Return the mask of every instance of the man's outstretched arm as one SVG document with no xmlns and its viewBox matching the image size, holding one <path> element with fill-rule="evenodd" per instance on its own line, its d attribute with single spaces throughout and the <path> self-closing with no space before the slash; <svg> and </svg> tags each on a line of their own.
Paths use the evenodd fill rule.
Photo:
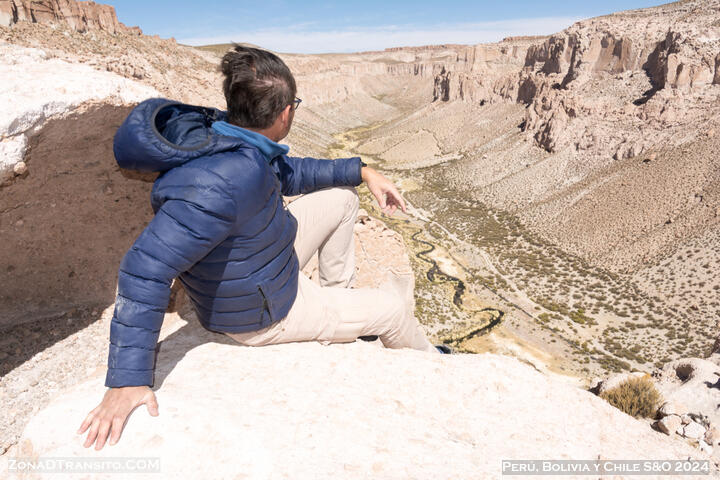
<svg viewBox="0 0 720 480">
<path fill-rule="evenodd" d="M 171 283 L 174 278 L 191 267 L 228 236 L 237 219 L 235 203 L 230 194 L 219 190 L 216 185 L 204 185 L 201 178 L 196 186 L 183 188 L 182 196 L 193 200 L 189 201 L 178 198 L 167 199 L 121 261 L 115 310 L 111 324 L 107 374 L 105 384 L 109 388 L 99 406 L 90 412 L 78 430 L 79 435 L 90 429 L 84 446 L 88 447 L 96 442 L 96 450 L 102 449 L 109 435 L 111 445 L 118 441 L 127 417 L 139 405 L 145 404 L 151 415 L 158 415 L 157 399 L 150 388 L 154 383 L 155 353 L 160 330 L 169 300 Z"/>
<path fill-rule="evenodd" d="M 282 184 L 282 194 L 290 196 L 308 193 L 324 188 L 336 186 L 356 186 L 362 184 L 361 165 L 361 157 L 340 158 L 335 160 L 321 159 L 310 157 L 291 157 L 284 154 L 274 158 L 271 164 Z"/>
<path fill-rule="evenodd" d="M 371 167 L 363 166 L 360 157 L 339 158 L 334 160 L 320 159 L 309 157 L 291 157 L 283 155 L 275 158 L 271 164 L 282 183 L 282 193 L 289 196 L 309 193 L 322 188 L 337 186 L 358 186 L 364 181 L 377 200 L 382 212 L 391 215 L 399 208 L 406 213 L 406 205 L 394 184 L 389 180 Z"/>
</svg>

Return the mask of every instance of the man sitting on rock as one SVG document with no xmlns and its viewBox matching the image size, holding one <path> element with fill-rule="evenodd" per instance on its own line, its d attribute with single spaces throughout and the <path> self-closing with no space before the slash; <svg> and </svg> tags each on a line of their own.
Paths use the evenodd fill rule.
<svg viewBox="0 0 720 480">
<path fill-rule="evenodd" d="M 227 112 L 159 99 L 146 100 L 134 109 L 115 135 L 114 153 L 121 168 L 161 172 L 153 187 L 151 201 L 155 216 L 124 257 L 119 268 L 118 292 L 111 327 L 105 397 L 83 422 L 77 434 L 89 431 L 84 445 L 102 449 L 109 435 L 111 445 L 117 442 L 131 410 L 144 403 L 151 415 L 158 415 L 158 405 L 153 390 L 156 346 L 175 277 L 182 283 L 202 325 L 209 330 L 225 333 L 244 345 L 254 346 L 300 341 L 351 342 L 362 336 L 377 335 L 385 347 L 416 349 L 434 353 L 444 350 L 429 343 L 412 312 L 412 274 L 396 275 L 382 289 L 354 288 L 355 270 L 353 229 L 360 204 L 354 187 L 365 181 L 384 213 L 392 215 L 398 208 L 407 209 L 394 184 L 356 157 L 331 160 L 287 156 L 288 147 L 277 143 L 288 135 L 298 103 L 295 80 L 285 63 L 272 52 L 237 46 L 222 59 Z M 319 259 L 319 285 L 300 272 L 316 251 Z M 306 194 L 286 206 L 282 195 L 292 196 Z"/>
</svg>

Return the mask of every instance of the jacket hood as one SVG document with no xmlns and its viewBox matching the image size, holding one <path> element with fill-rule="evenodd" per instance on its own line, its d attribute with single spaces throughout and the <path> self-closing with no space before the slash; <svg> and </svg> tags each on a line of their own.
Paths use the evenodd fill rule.
<svg viewBox="0 0 720 480">
<path fill-rule="evenodd" d="M 226 120 L 226 113 L 218 109 L 189 105 L 162 98 L 152 98 L 144 101 L 134 108 L 117 131 L 114 140 L 113 149 L 116 160 L 120 167 L 133 170 L 160 172 L 176 167 L 201 156 L 236 149 L 243 145 L 248 145 L 242 139 L 223 136 L 216 133 L 211 128 L 213 122 Z"/>
</svg>

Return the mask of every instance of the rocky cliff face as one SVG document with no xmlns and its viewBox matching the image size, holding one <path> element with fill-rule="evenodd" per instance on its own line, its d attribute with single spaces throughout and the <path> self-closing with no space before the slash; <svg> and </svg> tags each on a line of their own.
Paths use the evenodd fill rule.
<svg viewBox="0 0 720 480">
<path fill-rule="evenodd" d="M 0 26 L 10 26 L 19 22 L 46 23 L 66 23 L 74 30 L 80 32 L 95 30 L 101 30 L 113 34 L 120 32 L 131 32 L 139 35 L 143 32 L 137 27 L 128 27 L 118 21 L 114 7 L 107 5 L 103 5 L 90 1 L 58 0 L 43 0 L 39 1 L 21 0 L 0 0 Z"/>
<path fill-rule="evenodd" d="M 719 89 L 711 87 L 720 83 L 720 1 L 681 1 L 656 8 L 624 12 L 579 22 L 539 43 L 536 38 L 524 49 L 520 48 L 505 57 L 506 64 L 516 69 L 505 76 L 494 66 L 491 76 L 482 71 L 484 59 L 472 61 L 470 72 L 465 64 L 449 64 L 435 79 L 435 99 L 446 101 L 458 99 L 476 103 L 503 101 L 519 102 L 528 105 L 524 129 L 532 133 L 536 143 L 551 153 L 568 147 L 618 159 L 633 157 L 672 137 L 696 120 L 694 105 L 716 103 Z M 626 127 L 631 123 L 641 123 L 637 136 L 628 137 Z M 525 52 L 523 64 L 517 61 L 516 54 Z M 608 124 L 602 133 L 595 128 L 599 123 Z M 476 49 L 489 47 L 480 45 Z"/>
<path fill-rule="evenodd" d="M 577 23 L 567 30 L 528 50 L 521 80 L 527 87 L 524 94 L 513 99 L 529 105 L 525 128 L 533 132 L 537 144 L 552 152 L 572 145 L 579 150 L 588 150 L 600 142 L 610 149 L 601 148 L 600 153 L 609 153 L 618 159 L 636 156 L 669 137 L 663 134 L 679 124 L 685 128 L 694 122 L 693 104 L 713 103 L 719 94 L 717 88 L 711 88 L 719 79 L 717 55 L 720 48 L 720 2 L 679 2 L 662 8 L 622 13 Z M 626 123 L 635 119 L 644 122 L 637 138 L 628 138 L 617 129 L 599 142 L 593 139 L 589 128 L 599 117 L 610 118 L 615 123 Z M 599 102 L 598 82 L 603 82 L 604 89 L 621 89 L 635 94 L 635 98 L 618 98 L 614 105 L 608 105 L 610 99 Z"/>
<path fill-rule="evenodd" d="M 4 45 L 0 49 L 0 55 L 3 59 L 2 73 L 8 77 L 3 80 L 3 88 L 0 92 L 0 101 L 4 106 L 4 112 L 0 124 L 0 186 L 18 176 L 25 175 L 27 170 L 24 156 L 29 137 L 35 134 L 49 118 L 66 113 L 87 102 L 100 102 L 114 104 L 133 104 L 152 96 L 160 96 L 156 90 L 108 72 L 100 72 L 86 65 L 78 65 L 51 58 L 43 50 Z M 37 95 L 41 91 L 47 91 L 46 77 L 53 75 L 53 95 Z"/>
<path fill-rule="evenodd" d="M 516 90 L 517 84 L 513 77 L 518 70 L 522 67 L 528 48 L 545 37 L 509 37 L 495 44 L 484 44 L 458 47 L 455 56 L 439 66 L 439 71 L 434 80 L 434 89 L 433 96 L 434 100 L 448 101 L 459 100 L 482 104 L 494 101 L 500 98 L 512 96 L 512 91 Z"/>
</svg>

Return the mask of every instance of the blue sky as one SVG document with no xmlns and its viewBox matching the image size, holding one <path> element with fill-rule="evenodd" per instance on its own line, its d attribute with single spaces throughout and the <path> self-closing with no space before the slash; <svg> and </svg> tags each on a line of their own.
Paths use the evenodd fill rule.
<svg viewBox="0 0 720 480">
<path fill-rule="evenodd" d="M 659 5 L 663 0 L 614 0 L 573 2 L 550 0 L 500 0 L 492 1 L 444 0 L 384 1 L 374 0 L 334 2 L 315 0 L 292 2 L 279 0 L 249 1 L 207 0 L 203 2 L 184 0 L 110 0 L 102 3 L 110 3 L 116 8 L 120 22 L 140 26 L 146 34 L 157 34 L 163 37 L 175 37 L 179 42 L 194 45 L 217 43 L 247 42 L 280 52 L 315 53 L 375 50 L 389 47 L 449 43 L 470 44 L 497 41 L 506 36 L 517 35 L 548 34 L 560 31 L 580 19 L 611 13 L 615 11 Z"/>
</svg>

